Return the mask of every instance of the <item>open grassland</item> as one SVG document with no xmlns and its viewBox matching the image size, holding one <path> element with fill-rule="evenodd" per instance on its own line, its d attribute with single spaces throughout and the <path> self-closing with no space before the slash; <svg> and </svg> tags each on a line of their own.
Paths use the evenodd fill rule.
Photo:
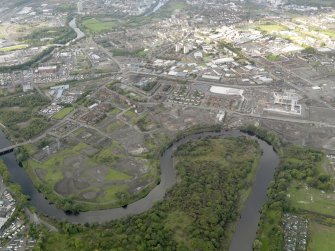
<svg viewBox="0 0 335 251">
<path fill-rule="evenodd" d="M 308 251 L 333 251 L 335 246 L 335 228 L 323 225 L 317 224 L 319 223 L 312 222 L 310 227 L 311 231 L 311 235 L 309 239 L 309 244 L 307 250 Z"/>
<path fill-rule="evenodd" d="M 94 17 L 82 19 L 81 24 L 87 30 L 91 33 L 94 34 L 111 31 L 111 30 L 115 29 L 130 28 L 134 28 L 138 27 L 154 22 L 158 21 L 164 18 L 170 17 L 172 14 L 188 7 L 187 3 L 182 0 L 172 0 L 167 3 L 163 6 L 156 12 L 148 16 L 144 15 L 127 17 L 127 19 L 120 19 L 118 20 L 112 19 L 94 18 Z"/>
<path fill-rule="evenodd" d="M 118 26 L 117 22 L 115 21 L 98 19 L 96 18 L 89 18 L 83 20 L 82 23 L 85 28 L 89 30 L 89 32 L 94 33 L 99 33 L 109 31 Z"/>
<path fill-rule="evenodd" d="M 172 14 L 176 12 L 184 9 L 188 7 L 187 3 L 185 1 L 179 0 L 172 0 L 167 3 L 162 7 L 155 13 L 154 14 L 155 17 L 160 17 L 160 18 L 164 17 L 168 17 Z"/>
<path fill-rule="evenodd" d="M 64 108 L 52 116 L 55 119 L 60 120 L 64 118 L 75 109 L 72 107 L 67 107 L 65 108 Z"/>
<path fill-rule="evenodd" d="M 20 45 L 16 45 L 7 47 L 0 48 L 0 51 L 3 52 L 8 52 L 18 50 L 24 49 L 29 47 L 28 45 L 24 44 L 18 44 Z"/>
<path fill-rule="evenodd" d="M 333 39 L 335 39 L 335 30 L 321 30 L 320 33 L 327 35 Z"/>
<path fill-rule="evenodd" d="M 314 212 L 331 216 L 335 217 L 335 193 L 331 191 L 327 192 L 317 189 L 309 187 L 303 183 L 296 183 L 291 186 L 288 192 L 292 205 L 296 208 Z"/>
<path fill-rule="evenodd" d="M 269 33 L 281 31 L 287 30 L 287 27 L 281 25 L 275 24 L 263 24 L 265 25 L 261 25 L 257 26 L 258 29 L 262 31 L 268 32 Z"/>
</svg>

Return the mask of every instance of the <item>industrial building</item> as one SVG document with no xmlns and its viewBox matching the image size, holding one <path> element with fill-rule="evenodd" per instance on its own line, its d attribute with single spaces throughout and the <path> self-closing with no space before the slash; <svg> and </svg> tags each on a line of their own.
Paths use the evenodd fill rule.
<svg viewBox="0 0 335 251">
<path fill-rule="evenodd" d="M 57 100 L 59 98 L 63 95 L 63 93 L 64 91 L 69 89 L 69 85 L 61 85 L 59 86 L 55 86 L 50 88 L 50 92 L 51 96 L 55 96 Z"/>
<path fill-rule="evenodd" d="M 293 90 L 286 90 L 282 92 L 274 92 L 273 95 L 273 104 L 270 108 L 266 108 L 263 110 L 269 111 L 297 115 L 301 115 L 301 105 L 297 102 L 301 99 L 299 95 Z"/>
<path fill-rule="evenodd" d="M 36 71 L 38 73 L 43 74 L 47 74 L 56 73 L 58 68 L 56 67 L 58 66 L 40 66 L 42 67 L 38 67 Z"/>
</svg>

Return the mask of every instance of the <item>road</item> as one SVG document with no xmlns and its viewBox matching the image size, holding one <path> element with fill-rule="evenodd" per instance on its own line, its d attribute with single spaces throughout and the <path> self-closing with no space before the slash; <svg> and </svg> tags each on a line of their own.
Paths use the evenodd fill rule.
<svg viewBox="0 0 335 251">
<path fill-rule="evenodd" d="M 161 78 L 176 81 L 188 81 L 191 83 L 199 84 L 203 84 L 219 86 L 235 88 L 262 88 L 267 87 L 264 85 L 244 85 L 242 86 L 238 85 L 226 84 L 219 82 L 211 82 L 204 80 L 198 80 L 183 78 L 172 76 L 164 74 L 160 74 L 150 73 L 138 71 L 129 71 L 126 73 L 131 74 L 138 74 L 142 75 L 158 77 Z"/>
</svg>

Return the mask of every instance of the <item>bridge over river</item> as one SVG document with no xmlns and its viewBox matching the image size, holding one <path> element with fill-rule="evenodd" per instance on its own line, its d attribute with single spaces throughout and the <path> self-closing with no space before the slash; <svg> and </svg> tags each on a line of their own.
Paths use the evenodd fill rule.
<svg viewBox="0 0 335 251">
<path fill-rule="evenodd" d="M 35 143 L 40 140 L 44 138 L 46 135 L 47 134 L 43 134 L 33 139 L 32 139 L 26 141 L 11 145 L 0 148 L 0 156 L 13 151 L 14 149 L 19 147 L 22 146 L 30 144 Z"/>
</svg>

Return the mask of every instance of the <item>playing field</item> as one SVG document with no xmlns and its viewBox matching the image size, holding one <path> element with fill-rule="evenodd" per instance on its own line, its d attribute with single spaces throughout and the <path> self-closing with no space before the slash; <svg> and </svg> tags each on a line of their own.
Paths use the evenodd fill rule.
<svg viewBox="0 0 335 251">
<path fill-rule="evenodd" d="M 299 186 L 296 184 L 289 189 L 289 193 L 288 195 L 291 199 L 292 205 L 297 208 L 314 212 L 328 215 L 335 216 L 335 192 L 326 192 L 316 189 L 308 187 L 304 184 L 302 184 Z"/>
<path fill-rule="evenodd" d="M 311 228 L 311 234 L 308 246 L 307 251 L 333 251 L 335 246 L 335 229 L 334 227 L 330 227 L 318 224 L 313 222 L 311 225 L 310 230 Z"/>
<path fill-rule="evenodd" d="M 100 33 L 102 32 L 111 30 L 116 27 L 116 22 L 112 21 L 106 21 L 94 18 L 91 18 L 83 20 L 83 25 L 92 33 Z"/>
<path fill-rule="evenodd" d="M 59 120 L 64 118 L 65 117 L 75 109 L 72 107 L 67 107 L 54 114 L 53 117 L 54 119 L 58 119 Z"/>
</svg>

